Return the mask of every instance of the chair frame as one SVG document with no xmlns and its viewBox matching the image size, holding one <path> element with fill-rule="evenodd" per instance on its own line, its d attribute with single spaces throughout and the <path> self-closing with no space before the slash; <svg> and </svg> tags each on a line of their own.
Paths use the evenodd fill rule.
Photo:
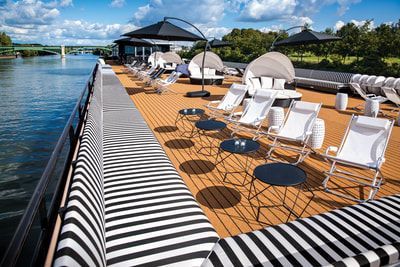
<svg viewBox="0 0 400 267">
<path fill-rule="evenodd" d="M 231 116 L 243 100 L 245 96 L 248 91 L 249 87 L 248 85 L 245 85 L 246 86 L 246 90 L 242 97 L 228 109 L 225 110 L 219 109 L 215 106 L 212 106 L 218 104 L 224 101 L 224 100 L 227 96 L 228 92 L 227 92 L 221 100 L 210 101 L 207 105 L 203 105 L 211 111 L 210 118 L 224 117 L 224 115 L 228 114 L 227 118 L 228 117 Z M 244 84 L 241 84 L 239 85 L 243 85 Z M 229 91 L 230 89 L 227 90 Z"/>
<path fill-rule="evenodd" d="M 329 155 L 331 151 L 336 153 L 336 156 L 341 151 L 347 139 L 352 123 L 360 115 L 355 115 L 353 114 L 345 132 L 344 136 L 339 147 L 329 146 L 322 155 L 327 162 L 331 164 L 329 171 L 324 171 L 325 178 L 322 184 L 326 192 L 351 200 L 358 202 L 365 202 L 373 199 L 375 196 L 384 180 L 383 174 L 381 171 L 381 166 L 386 161 L 384 157 L 394 124 L 394 120 L 390 120 L 390 125 L 388 129 L 388 135 L 382 151 L 382 154 L 377 161 L 376 168 L 354 162 L 339 159 L 335 156 Z M 361 199 L 352 197 L 352 196 L 341 193 L 336 190 L 333 190 L 328 187 L 328 183 L 332 177 L 335 177 L 347 180 L 363 186 L 366 186 L 371 188 L 367 199 Z M 358 169 L 369 170 L 373 172 L 374 174 L 372 178 L 367 176 L 344 170 L 338 169 L 337 165 L 354 167 Z M 363 181 L 369 181 L 372 183 L 365 182 Z"/>
<path fill-rule="evenodd" d="M 247 104 L 246 109 L 241 112 L 232 113 L 231 115 L 226 118 L 227 121 L 233 124 L 234 124 L 233 127 L 232 131 L 231 136 L 232 137 L 237 133 L 242 130 L 249 133 L 254 134 L 253 140 L 258 140 L 260 137 L 262 132 L 261 129 L 263 123 L 267 117 L 270 109 L 271 108 L 273 103 L 271 105 L 264 116 L 258 119 L 258 120 L 251 124 L 244 124 L 239 122 L 240 118 L 245 114 L 250 107 L 251 102 Z M 250 102 L 253 101 L 257 93 L 257 90 L 256 91 L 251 98 Z M 275 93 L 272 98 L 273 98 L 272 101 L 274 101 L 279 92 L 273 92 Z M 233 118 L 237 116 L 238 118 L 236 119 Z M 262 89 L 258 89 L 259 90 L 264 90 Z M 268 89 L 271 90 L 273 89 Z"/>
<path fill-rule="evenodd" d="M 160 80 L 159 83 L 157 81 L 155 91 L 160 94 L 170 92 L 174 94 L 178 94 L 179 93 L 169 87 L 171 85 L 175 83 L 176 83 L 182 74 L 183 73 L 177 72 L 175 72 L 175 73 L 171 79 L 167 82 L 161 82 L 164 80 Z"/>
<path fill-rule="evenodd" d="M 293 106 L 296 102 L 301 102 L 299 101 L 292 101 L 286 114 L 283 123 L 279 126 L 272 126 L 268 128 L 268 132 L 266 134 L 268 138 L 273 139 L 272 144 L 269 144 L 270 148 L 266 156 L 266 160 L 272 160 L 272 161 L 288 163 L 293 165 L 297 165 L 305 160 L 305 159 L 310 153 L 314 151 L 309 145 L 309 140 L 311 136 L 313 127 L 315 123 L 322 106 L 322 103 L 318 103 L 319 105 L 316 111 L 316 115 L 310 124 L 309 128 L 303 135 L 303 140 L 298 140 L 279 136 L 280 129 L 285 125 L 287 120 L 289 117 L 292 110 Z M 280 148 L 281 149 L 292 151 L 298 153 L 297 161 L 293 162 L 289 162 L 281 160 L 272 156 L 272 154 L 275 150 Z M 300 145 L 295 145 L 281 144 L 280 140 L 291 142 L 299 144 Z M 277 131 L 278 133 L 274 133 L 273 131 Z"/>
</svg>

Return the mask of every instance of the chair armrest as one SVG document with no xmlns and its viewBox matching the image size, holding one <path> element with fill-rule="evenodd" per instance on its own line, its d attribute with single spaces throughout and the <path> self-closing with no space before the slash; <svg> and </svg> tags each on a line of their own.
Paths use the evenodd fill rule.
<svg viewBox="0 0 400 267">
<path fill-rule="evenodd" d="M 367 97 L 376 97 L 376 95 L 374 94 L 366 94 Z"/>
<path fill-rule="evenodd" d="M 267 134 L 270 134 L 273 130 L 275 132 L 279 132 L 280 126 L 270 126 L 268 129 Z"/>
<path fill-rule="evenodd" d="M 210 107 L 212 104 L 216 104 L 222 102 L 219 100 L 213 100 L 215 101 L 210 101 L 206 106 Z"/>
<path fill-rule="evenodd" d="M 334 146 L 330 146 L 326 149 L 325 154 L 325 155 L 329 155 L 329 152 L 333 152 L 337 153 L 338 151 L 338 147 Z"/>
</svg>

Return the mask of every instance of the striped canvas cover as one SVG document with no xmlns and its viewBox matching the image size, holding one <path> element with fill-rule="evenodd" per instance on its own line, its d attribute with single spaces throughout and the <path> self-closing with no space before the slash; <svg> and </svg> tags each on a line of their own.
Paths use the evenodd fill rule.
<svg viewBox="0 0 400 267">
<path fill-rule="evenodd" d="M 84 168 L 97 171 L 86 173 L 84 179 L 90 181 L 97 181 L 82 185 L 77 168 L 73 178 L 73 184 L 68 206 L 74 209 L 73 213 L 67 212 L 59 240 L 57 253 L 54 262 L 54 266 L 200 266 L 218 240 L 217 234 L 170 161 L 150 129 L 113 72 L 109 70 L 103 73 L 102 90 L 95 90 L 94 104 L 90 106 L 88 124 L 83 137 L 83 146 L 85 140 L 93 135 L 92 139 L 88 140 L 88 146 L 93 147 L 93 153 L 85 154 Z M 96 131 L 91 130 L 91 115 L 94 111 L 97 115 Z M 86 198 L 74 200 L 75 189 L 85 193 Z M 79 156 L 85 152 L 81 146 Z M 81 214 L 88 216 L 75 217 Z M 97 99 L 102 100 L 95 105 Z M 98 92 L 103 92 L 99 97 Z"/>
<path fill-rule="evenodd" d="M 209 257 L 202 266 L 301 266 L 317 266 L 333 264 L 337 266 L 347 266 L 339 262 L 346 258 L 356 256 L 353 260 L 348 258 L 345 262 L 363 261 L 375 258 L 370 253 L 383 257 L 382 262 L 387 262 L 387 257 L 394 258 L 398 257 L 398 249 L 386 249 L 382 250 L 383 246 L 392 244 L 397 248 L 400 240 L 400 194 L 369 202 L 347 207 L 311 217 L 294 221 L 289 223 L 270 227 L 261 230 L 219 240 Z M 363 256 L 357 256 L 363 253 L 368 253 Z M 380 248 L 374 252 L 368 252 Z M 348 266 L 358 266 L 349 264 Z"/>
</svg>

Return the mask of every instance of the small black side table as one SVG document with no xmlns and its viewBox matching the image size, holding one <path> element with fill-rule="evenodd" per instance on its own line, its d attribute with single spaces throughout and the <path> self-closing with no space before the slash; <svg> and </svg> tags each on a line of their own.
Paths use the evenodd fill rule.
<svg viewBox="0 0 400 267">
<path fill-rule="evenodd" d="M 188 132 L 190 133 L 189 138 L 192 137 L 193 132 L 194 128 L 193 123 L 201 119 L 203 116 L 205 112 L 203 109 L 195 108 L 186 108 L 188 109 L 183 109 L 179 110 L 175 121 L 175 126 L 178 126 L 178 123 L 181 122 L 182 128 L 182 135 L 185 136 Z M 185 121 L 189 122 L 191 126 L 187 131 Z"/>
<path fill-rule="evenodd" d="M 208 137 L 208 133 L 212 131 L 221 131 L 226 128 L 226 123 L 212 119 L 208 120 L 200 120 L 195 123 L 195 126 L 199 135 L 200 142 L 200 146 L 202 146 L 197 150 L 198 154 L 202 149 L 206 149 L 209 148 L 211 152 L 207 155 L 212 155 L 212 150 L 214 147 L 212 144 L 213 140 L 209 135 Z M 206 144 L 203 139 L 204 137 L 208 140 Z M 191 135 L 194 136 L 194 134 Z"/>
<path fill-rule="evenodd" d="M 240 184 L 244 187 L 247 175 L 249 175 L 248 170 L 252 163 L 254 154 L 259 150 L 260 146 L 258 142 L 251 139 L 245 138 L 236 138 L 232 139 L 224 140 L 220 145 L 216 159 L 215 165 L 222 163 L 225 170 L 223 178 L 224 183 L 229 174 L 240 173 L 245 173 L 245 176 L 242 184 Z M 234 155 L 241 169 L 240 171 L 229 171 L 226 167 L 224 161 L 228 158 L 233 155 Z M 243 155 L 247 157 L 244 163 L 239 159 L 238 159 L 237 155 Z M 227 154 L 224 158 L 222 155 L 222 152 L 226 152 Z M 218 161 L 219 156 L 222 158 Z M 251 158 L 251 160 L 248 159 Z"/>
<path fill-rule="evenodd" d="M 271 187 L 275 192 L 278 197 L 282 202 L 282 206 L 288 210 L 289 214 L 286 223 L 290 218 L 293 213 L 298 219 L 303 214 L 305 210 L 312 200 L 314 196 L 314 194 L 306 182 L 307 176 L 305 172 L 300 168 L 291 164 L 285 163 L 268 163 L 256 167 L 253 174 L 254 177 L 251 183 L 249 193 L 249 200 L 257 196 L 263 192 Z M 301 213 L 302 214 L 297 215 L 294 211 L 299 195 L 300 191 L 304 191 L 302 190 L 305 189 L 312 194 L 310 199 Z M 287 194 L 288 187 L 298 187 L 298 191 L 292 207 L 290 207 L 285 203 Z M 254 184 L 256 180 L 262 183 L 267 185 L 264 189 L 257 193 Z M 281 193 L 277 191 L 275 187 L 285 187 L 285 191 L 282 199 Z M 260 210 L 262 207 L 267 208 L 268 206 L 258 206 L 257 216 L 257 220 L 259 220 Z M 255 195 L 250 198 L 252 186 L 254 187 Z"/>
</svg>

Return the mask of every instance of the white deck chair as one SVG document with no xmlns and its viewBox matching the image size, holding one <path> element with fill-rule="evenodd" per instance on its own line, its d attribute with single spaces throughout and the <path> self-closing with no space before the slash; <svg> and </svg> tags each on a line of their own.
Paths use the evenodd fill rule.
<svg viewBox="0 0 400 267">
<path fill-rule="evenodd" d="M 312 133 L 312 129 L 317 118 L 322 105 L 322 103 L 315 103 L 300 101 L 293 101 L 290 106 L 288 112 L 282 125 L 280 126 L 270 126 L 267 133 L 268 137 L 273 138 L 273 143 L 270 145 L 271 147 L 267 154 L 267 159 L 278 161 L 280 160 L 272 156 L 273 151 L 278 148 L 289 150 L 298 153 L 297 161 L 291 164 L 297 165 L 302 162 L 308 155 L 311 151 L 311 149 L 308 145 L 309 139 Z M 291 144 L 282 144 L 282 141 L 289 141 Z"/>
<path fill-rule="evenodd" d="M 165 84 L 171 81 L 174 77 L 176 73 L 176 71 L 172 71 L 168 76 L 168 77 L 164 79 L 158 78 L 151 81 L 151 86 L 152 86 L 157 89 L 158 85 L 160 85 Z"/>
<path fill-rule="evenodd" d="M 350 88 L 360 95 L 364 100 L 370 99 L 377 100 L 378 100 L 380 104 L 388 100 L 386 98 L 382 96 L 377 96 L 374 94 L 367 94 L 361 87 L 358 83 L 350 83 Z M 362 110 L 361 106 L 362 108 L 364 104 L 365 103 L 362 103 L 354 107 L 353 108 L 353 109 L 360 110 Z"/>
<path fill-rule="evenodd" d="M 243 131 L 255 134 L 255 139 L 259 137 L 261 127 L 267 116 L 270 109 L 274 103 L 275 99 L 279 92 L 269 89 L 258 89 L 255 93 L 246 107 L 244 111 L 240 112 L 233 113 L 233 116 L 228 117 L 227 121 L 234 124 L 233 126 L 233 130 L 231 135 L 234 136 L 238 131 Z"/>
<path fill-rule="evenodd" d="M 175 72 L 175 73 L 169 80 L 165 82 L 161 82 L 157 84 L 156 91 L 157 93 L 161 94 L 169 92 L 176 93 L 178 93 L 172 89 L 171 86 L 172 84 L 176 83 L 182 74 L 183 73 L 177 72 Z"/>
<path fill-rule="evenodd" d="M 248 85 L 238 84 L 232 84 L 228 91 L 225 95 L 222 100 L 211 101 L 206 105 L 205 105 L 211 112 L 210 118 L 214 118 L 220 116 L 226 115 L 227 114 L 229 115 L 233 113 L 235 109 L 239 106 L 243 99 L 248 89 Z"/>
<path fill-rule="evenodd" d="M 384 156 L 393 126 L 394 122 L 387 119 L 366 117 L 353 115 L 348 126 L 341 144 L 339 148 L 331 146 L 328 148 L 323 156 L 331 163 L 330 171 L 325 172 L 326 177 L 323 183 L 324 189 L 328 192 L 350 199 L 357 201 L 366 201 L 374 198 L 381 185 L 383 178 L 380 169 L 385 160 Z M 347 194 L 332 190 L 328 186 L 328 182 L 333 177 L 339 178 L 354 182 L 363 186 L 371 187 L 367 199 L 355 198 Z M 341 165 L 353 167 L 360 169 L 366 169 L 372 171 L 374 174 L 372 178 L 347 171 L 339 170 L 337 165 Z M 329 152 L 336 152 L 335 156 L 330 155 Z"/>
<path fill-rule="evenodd" d="M 382 90 L 385 95 L 389 101 L 390 101 L 396 105 L 396 108 L 392 110 L 392 112 L 397 111 L 399 111 L 400 107 L 400 97 L 397 93 L 397 92 L 394 88 L 386 87 L 382 87 Z"/>
<path fill-rule="evenodd" d="M 152 66 L 150 69 L 146 70 L 140 71 L 137 73 L 137 77 L 142 80 L 143 79 L 152 73 L 157 69 L 157 66 Z"/>
</svg>

